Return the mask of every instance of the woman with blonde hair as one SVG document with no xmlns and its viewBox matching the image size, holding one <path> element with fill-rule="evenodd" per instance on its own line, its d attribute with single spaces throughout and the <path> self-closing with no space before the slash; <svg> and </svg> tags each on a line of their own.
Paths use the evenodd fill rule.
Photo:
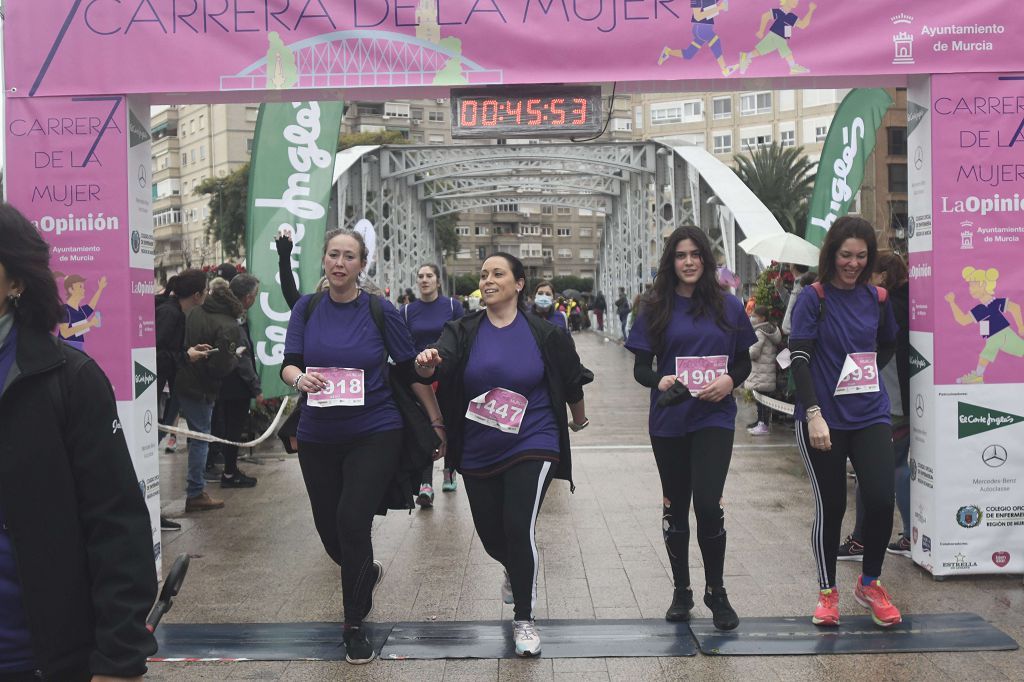
<svg viewBox="0 0 1024 682">
<path fill-rule="evenodd" d="M 946 293 L 945 300 L 949 303 L 955 320 L 963 327 L 977 322 L 981 337 L 986 340 L 979 356 L 977 368 L 957 379 L 957 383 L 964 384 L 984 383 L 984 374 L 987 368 L 998 356 L 1001 351 L 1016 357 L 1024 357 L 1024 322 L 1019 304 L 1010 301 L 1005 297 L 995 297 L 995 291 L 1000 273 L 996 268 L 979 269 L 970 266 L 963 268 L 962 277 L 967 282 L 970 296 L 979 302 L 966 313 L 957 305 L 955 292 Z M 1013 331 L 1004 313 L 1008 313 L 1017 325 L 1017 332 Z"/>
</svg>

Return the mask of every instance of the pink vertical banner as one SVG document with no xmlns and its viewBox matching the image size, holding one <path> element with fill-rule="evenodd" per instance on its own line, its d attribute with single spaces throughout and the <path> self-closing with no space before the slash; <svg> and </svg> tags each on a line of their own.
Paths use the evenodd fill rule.
<svg viewBox="0 0 1024 682">
<path fill-rule="evenodd" d="M 935 278 L 935 384 L 996 384 L 1024 382 L 1024 271 L 1019 264 L 1024 238 L 1024 200 L 1021 196 L 1021 156 L 1024 151 L 1024 99 L 1021 95 L 1022 77 L 994 74 L 934 76 L 932 83 L 932 138 L 943 142 L 933 147 L 933 238 Z"/>
<path fill-rule="evenodd" d="M 8 98 L 6 115 L 7 199 L 27 217 L 51 246 L 51 265 L 65 308 L 65 319 L 56 332 L 68 343 L 83 350 L 98 362 L 112 383 L 117 401 L 133 400 L 133 371 L 123 356 L 124 343 L 131 335 L 129 253 L 129 227 L 127 195 L 124 174 L 128 146 L 125 127 L 124 97 Z"/>
<path fill-rule="evenodd" d="M 934 319 L 935 315 L 934 304 L 933 254 L 930 250 L 925 252 L 910 252 L 909 257 L 909 278 L 910 282 L 909 327 L 911 331 L 926 332 L 934 332 Z"/>
</svg>

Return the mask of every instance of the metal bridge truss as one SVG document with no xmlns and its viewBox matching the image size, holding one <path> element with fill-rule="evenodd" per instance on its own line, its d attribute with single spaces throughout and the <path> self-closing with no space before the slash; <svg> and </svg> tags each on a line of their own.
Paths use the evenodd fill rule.
<svg viewBox="0 0 1024 682">
<path fill-rule="evenodd" d="M 366 152 L 337 182 L 337 225 L 350 228 L 364 216 L 376 226 L 377 244 L 371 275 L 380 286 L 398 290 L 414 285 L 416 268 L 424 262 L 444 263 L 435 235 L 433 220 L 439 216 L 509 203 L 549 206 L 567 206 L 603 213 L 606 217 L 601 243 L 597 285 L 612 301 L 621 287 L 632 300 L 654 278 L 664 239 L 678 224 L 697 224 L 707 230 L 724 261 L 733 262 L 730 239 L 731 219 L 719 220 L 721 209 L 697 172 L 671 149 L 656 142 L 624 143 L 382 147 Z"/>
</svg>

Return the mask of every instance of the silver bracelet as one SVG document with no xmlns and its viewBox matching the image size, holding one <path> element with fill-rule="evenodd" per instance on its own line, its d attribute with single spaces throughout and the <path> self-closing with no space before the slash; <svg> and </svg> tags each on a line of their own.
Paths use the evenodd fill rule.
<svg viewBox="0 0 1024 682">
<path fill-rule="evenodd" d="M 301 380 L 305 375 L 305 373 L 300 372 L 300 373 L 295 379 L 292 384 L 293 389 L 298 389 L 298 385 Z"/>
</svg>

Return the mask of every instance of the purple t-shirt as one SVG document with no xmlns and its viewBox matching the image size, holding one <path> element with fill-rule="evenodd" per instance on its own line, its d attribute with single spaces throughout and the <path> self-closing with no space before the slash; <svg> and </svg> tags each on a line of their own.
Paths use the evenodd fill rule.
<svg viewBox="0 0 1024 682">
<path fill-rule="evenodd" d="M 411 333 L 416 351 L 421 351 L 438 340 L 445 323 L 462 317 L 464 313 L 461 303 L 450 298 L 441 296 L 429 303 L 420 300 L 416 300 L 402 308 L 401 313 Z"/>
<path fill-rule="evenodd" d="M 312 295 L 302 296 L 293 308 L 288 327 L 285 345 L 285 354 L 302 354 L 306 367 L 337 367 L 364 369 L 364 406 L 313 407 L 303 403 L 297 433 L 299 441 L 323 443 L 341 443 L 363 435 L 402 428 L 403 424 L 385 376 L 385 360 L 389 350 L 395 362 L 402 362 L 416 357 L 411 335 L 393 304 L 382 298 L 381 303 L 388 343 L 387 348 L 369 310 L 369 295 L 362 290 L 353 302 L 339 303 L 332 301 L 329 295 L 324 295 L 313 311 L 308 321 L 304 321 L 307 305 Z"/>
<path fill-rule="evenodd" d="M 546 313 L 534 307 L 534 312 L 542 319 L 564 330 L 568 331 L 568 328 L 566 318 L 566 314 L 557 310 L 553 306 L 547 309 Z"/>
<path fill-rule="evenodd" d="M 78 308 L 74 308 L 66 304 L 64 305 L 67 315 L 66 323 L 73 326 L 84 321 L 88 320 L 94 311 L 89 305 L 83 305 Z M 65 338 L 65 340 L 78 349 L 82 349 L 84 345 L 85 337 L 82 333 Z"/>
<path fill-rule="evenodd" d="M 860 429 L 875 424 L 890 423 L 890 402 L 882 381 L 877 392 L 834 395 L 847 355 L 856 352 L 875 352 L 879 343 L 895 343 L 898 327 L 890 302 L 879 307 L 877 290 L 871 285 L 860 285 L 850 290 L 840 289 L 825 283 L 825 316 L 819 323 L 819 298 L 813 287 L 805 287 L 799 294 L 792 312 L 791 340 L 815 340 L 810 367 L 816 396 L 824 418 L 830 428 L 844 430 Z M 795 417 L 802 422 L 805 418 L 805 406 L 797 399 Z"/>
<path fill-rule="evenodd" d="M 1006 303 L 1006 298 L 995 298 L 987 304 L 980 303 L 971 309 L 972 316 L 979 322 L 988 320 L 988 333 L 981 335 L 986 338 L 993 336 L 1004 329 L 1010 326 L 1004 315 Z"/>
<path fill-rule="evenodd" d="M 542 356 L 525 316 L 520 313 L 510 325 L 500 329 L 495 327 L 484 314 L 466 366 L 463 378 L 466 398 L 470 400 L 495 388 L 503 388 L 526 396 L 528 403 L 518 434 L 507 433 L 465 418 L 464 447 L 462 457 L 462 468 L 470 471 L 488 469 L 518 454 L 530 451 L 559 452 L 559 434 L 548 390 Z"/>
<path fill-rule="evenodd" d="M 774 33 L 786 39 L 790 38 L 792 34 L 792 28 L 798 20 L 798 16 L 794 13 L 788 13 L 776 8 L 771 10 L 772 14 L 773 22 L 770 28 L 770 32 Z"/>
<path fill-rule="evenodd" d="M 732 295 L 724 295 L 724 322 L 731 330 L 722 329 L 708 313 L 698 318 L 692 315 L 692 299 L 676 294 L 672 316 L 665 334 L 664 351 L 657 355 L 657 373 L 659 377 L 675 375 L 675 357 L 728 355 L 728 370 L 732 369 L 736 352 L 746 350 L 757 340 L 742 303 Z M 650 435 L 660 437 L 679 437 L 701 429 L 713 427 L 734 429 L 737 410 L 735 399 L 730 395 L 717 403 L 691 398 L 671 407 L 656 406 L 661 393 L 656 387 L 651 389 L 649 427 Z M 640 312 L 627 339 L 626 348 L 631 351 L 655 352 L 647 333 L 648 319 L 644 312 Z"/>
</svg>

